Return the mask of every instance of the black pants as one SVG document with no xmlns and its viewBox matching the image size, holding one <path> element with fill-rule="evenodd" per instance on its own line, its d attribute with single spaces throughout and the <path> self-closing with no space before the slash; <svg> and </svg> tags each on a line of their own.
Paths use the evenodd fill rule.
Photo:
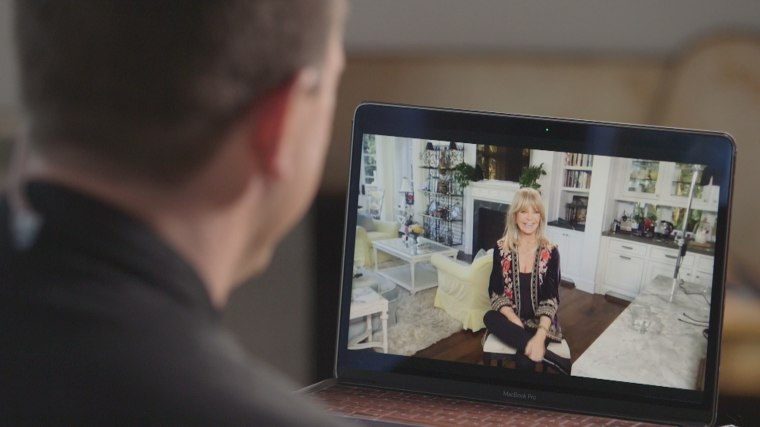
<svg viewBox="0 0 760 427">
<path fill-rule="evenodd" d="M 528 342 L 533 336 L 531 331 L 517 325 L 509 320 L 502 314 L 493 310 L 489 310 L 484 316 L 484 322 L 489 332 L 493 334 L 503 342 L 516 349 L 515 359 L 517 367 L 531 370 L 535 370 L 535 363 L 525 355 L 525 348 Z M 544 345 L 548 346 L 550 340 L 546 339 Z"/>
</svg>

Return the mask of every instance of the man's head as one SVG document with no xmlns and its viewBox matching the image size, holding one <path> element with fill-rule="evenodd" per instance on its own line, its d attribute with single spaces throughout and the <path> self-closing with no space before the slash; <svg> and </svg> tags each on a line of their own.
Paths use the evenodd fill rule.
<svg viewBox="0 0 760 427">
<path fill-rule="evenodd" d="M 216 0 L 212 1 L 158 0 L 75 0 L 67 1 L 23 0 L 16 3 L 16 31 L 22 80 L 22 97 L 34 150 L 51 159 L 62 160 L 74 153 L 78 160 L 84 158 L 107 169 L 122 168 L 160 182 L 179 181 L 218 151 L 219 136 L 244 115 L 262 98 L 289 82 L 299 70 L 309 67 L 320 69 L 326 51 L 328 35 L 337 18 L 334 0 Z"/>
<path fill-rule="evenodd" d="M 345 0 L 25 0 L 16 2 L 16 29 L 23 100 L 32 155 L 25 175 L 56 180 L 103 198 L 146 220 L 196 266 L 211 287 L 212 298 L 222 304 L 231 282 L 241 280 L 266 266 L 276 244 L 302 216 L 312 201 L 323 169 L 339 77 L 343 67 L 342 29 Z"/>
</svg>

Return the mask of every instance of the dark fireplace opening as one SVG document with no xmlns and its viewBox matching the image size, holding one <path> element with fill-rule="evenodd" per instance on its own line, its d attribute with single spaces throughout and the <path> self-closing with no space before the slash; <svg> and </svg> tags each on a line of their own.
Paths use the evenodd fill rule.
<svg viewBox="0 0 760 427">
<path fill-rule="evenodd" d="M 471 254 L 475 254 L 481 249 L 487 250 L 495 247 L 497 240 L 503 236 L 506 223 L 506 214 L 509 208 L 508 204 L 478 200 L 474 200 L 474 205 L 473 228 L 473 245 L 471 249 Z"/>
</svg>

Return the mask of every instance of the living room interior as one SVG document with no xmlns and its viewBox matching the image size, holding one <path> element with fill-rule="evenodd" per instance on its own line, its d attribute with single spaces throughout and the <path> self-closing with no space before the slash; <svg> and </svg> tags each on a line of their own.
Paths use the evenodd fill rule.
<svg viewBox="0 0 760 427">
<path fill-rule="evenodd" d="M 547 237 L 559 246 L 562 276 L 560 316 L 570 361 L 579 362 L 576 375 L 598 377 L 601 365 L 609 365 L 605 379 L 624 380 L 622 362 L 605 361 L 627 351 L 609 343 L 608 335 L 630 336 L 630 341 L 647 340 L 642 324 L 660 334 L 668 321 L 652 315 L 651 283 L 673 278 L 677 251 L 676 238 L 684 229 L 692 244 L 678 276 L 691 287 L 690 293 L 710 294 L 714 225 L 719 188 L 712 183 L 709 171 L 699 166 L 517 148 L 508 148 L 451 141 L 436 141 L 364 134 L 361 152 L 353 265 L 353 302 L 349 349 L 373 348 L 382 352 L 469 363 L 484 363 L 488 345 L 483 343 L 483 316 L 489 308 L 488 288 L 494 244 L 504 234 L 505 216 L 515 191 L 524 185 L 539 189 L 547 207 Z M 693 340 L 677 342 L 681 361 L 650 380 L 654 384 L 698 389 L 700 365 L 706 350 L 700 327 L 682 333 Z M 661 305 L 676 324 L 681 311 L 687 310 L 691 318 L 705 318 L 709 306 L 699 299 L 694 307 Z M 692 210 L 685 219 L 692 170 L 697 170 Z M 678 371 L 685 363 L 691 367 L 679 377 L 667 372 Z M 376 304 L 376 312 L 367 312 L 363 304 Z M 639 248 L 646 259 L 633 256 Z M 664 352 L 674 345 L 663 341 Z M 622 250 L 625 256 L 615 256 L 615 250 Z M 641 355 L 629 363 L 641 363 Z M 353 310 L 361 310 L 363 314 L 354 316 Z"/>
</svg>

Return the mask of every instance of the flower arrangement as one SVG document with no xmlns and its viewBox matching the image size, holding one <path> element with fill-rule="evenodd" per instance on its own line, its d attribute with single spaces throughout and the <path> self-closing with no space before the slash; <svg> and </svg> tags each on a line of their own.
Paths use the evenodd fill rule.
<svg viewBox="0 0 760 427">
<path fill-rule="evenodd" d="M 411 244 L 416 244 L 419 236 L 424 233 L 424 227 L 418 223 L 414 222 L 410 218 L 405 225 L 404 232 L 405 236 L 404 240 L 408 247 Z"/>
</svg>

